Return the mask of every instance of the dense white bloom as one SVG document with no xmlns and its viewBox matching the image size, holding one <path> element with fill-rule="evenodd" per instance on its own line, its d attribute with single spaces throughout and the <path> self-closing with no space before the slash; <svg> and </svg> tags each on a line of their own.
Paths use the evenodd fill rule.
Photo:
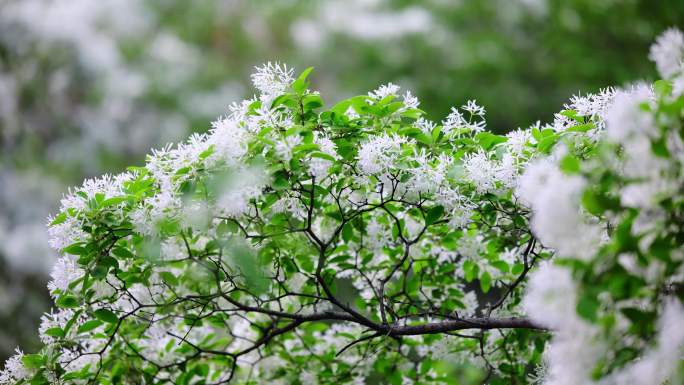
<svg viewBox="0 0 684 385">
<path fill-rule="evenodd" d="M 656 63 L 657 69 L 663 78 L 670 78 L 680 72 L 681 72 L 684 58 L 684 36 L 681 31 L 675 28 L 671 28 L 666 31 L 657 38 L 656 43 L 651 46 L 649 58 Z"/>
<path fill-rule="evenodd" d="M 130 213 L 130 218 L 136 230 L 142 234 L 151 235 L 155 234 L 159 223 L 166 219 L 173 218 L 178 212 L 182 204 L 180 197 L 174 192 L 166 189 L 150 198 L 142 205 Z"/>
<path fill-rule="evenodd" d="M 230 164 L 234 164 L 246 154 L 247 150 L 247 144 L 248 136 L 244 128 L 241 128 L 234 119 L 225 118 L 212 122 L 212 130 L 206 144 L 214 146 L 214 152 L 212 158 L 220 159 Z"/>
<path fill-rule="evenodd" d="M 650 101 L 652 94 L 650 90 L 644 87 L 639 87 L 631 91 L 620 91 L 615 94 L 614 101 L 608 109 L 606 113 L 606 126 L 608 137 L 616 142 L 621 143 L 629 139 L 635 138 L 648 137 L 653 134 L 654 121 L 652 115 L 641 108 L 641 104 L 646 104 Z"/>
<path fill-rule="evenodd" d="M 486 244 L 482 235 L 478 233 L 468 233 L 459 240 L 457 249 L 458 253 L 466 258 L 474 260 L 479 260 L 486 249 Z"/>
<path fill-rule="evenodd" d="M 553 328 L 560 328 L 566 325 L 566 322 L 573 320 L 577 317 L 575 313 L 576 301 L 576 285 L 573 281 L 570 271 L 555 265 L 551 261 L 543 264 L 535 272 L 531 274 L 527 289 L 527 294 L 524 299 L 524 308 L 529 315 L 543 324 Z"/>
<path fill-rule="evenodd" d="M 292 136 L 288 136 L 283 139 L 276 142 L 275 146 L 275 150 L 279 157 L 283 159 L 285 162 L 289 162 L 293 156 L 292 152 L 294 148 L 302 143 L 302 138 L 296 134 Z"/>
<path fill-rule="evenodd" d="M 367 237 L 366 241 L 370 250 L 374 251 L 378 256 L 383 254 L 383 249 L 391 240 L 391 234 L 388 230 L 385 225 L 377 221 L 376 217 L 373 217 L 366 226 L 366 233 Z"/>
<path fill-rule="evenodd" d="M 306 206 L 301 202 L 299 198 L 291 195 L 286 196 L 281 198 L 272 205 L 271 210 L 274 213 L 286 213 L 298 219 L 302 219 L 306 218 Z"/>
<path fill-rule="evenodd" d="M 529 165 L 519 180 L 516 194 L 533 209 L 531 225 L 534 232 L 546 246 L 556 249 L 560 255 L 587 258 L 593 255 L 602 238 L 600 230 L 597 226 L 588 222 L 584 217 L 580 209 L 580 202 L 581 196 L 586 186 L 586 182 L 582 177 L 565 175 L 548 159 L 542 159 Z"/>
<path fill-rule="evenodd" d="M 572 278 L 569 270 L 554 265 L 550 262 L 546 262 L 539 267 L 530 278 L 523 305 L 528 314 L 536 321 L 554 330 L 554 337 L 550 344 L 545 352 L 545 358 L 548 365 L 546 372 L 544 384 L 549 385 L 566 385 L 589 384 L 591 370 L 601 355 L 602 349 L 597 339 L 598 329 L 580 319 L 576 312 L 577 287 Z"/>
<path fill-rule="evenodd" d="M 333 164 L 331 160 L 318 157 L 311 157 L 309 161 L 309 168 L 311 172 L 319 181 L 326 177 L 329 169 Z M 333 141 L 317 132 L 314 135 L 314 143 L 318 145 L 321 152 L 330 156 L 336 159 L 338 158 L 336 150 L 336 145 Z"/>
<path fill-rule="evenodd" d="M 56 290 L 66 291 L 70 283 L 81 277 L 84 273 L 84 270 L 77 264 L 75 256 L 65 255 L 57 260 L 50 275 L 52 279 L 48 284 L 48 289 L 52 292 Z"/>
<path fill-rule="evenodd" d="M 463 160 L 463 166 L 467 177 L 475 186 L 477 191 L 481 193 L 493 192 L 497 187 L 499 167 L 496 162 L 490 159 L 488 154 L 481 150 L 478 152 L 466 155 Z"/>
<path fill-rule="evenodd" d="M 55 250 L 60 251 L 64 248 L 72 244 L 86 239 L 86 233 L 81 229 L 79 221 L 73 217 L 69 217 L 62 223 L 48 227 L 48 233 L 49 237 L 48 244 Z M 52 217 L 48 218 L 48 223 L 52 222 L 55 218 Z"/>
<path fill-rule="evenodd" d="M 263 100 L 271 101 L 273 97 L 285 91 L 285 90 L 294 79 L 292 76 L 293 74 L 293 69 L 284 64 L 267 62 L 268 63 L 260 67 L 255 67 L 256 71 L 251 77 L 253 84 L 262 94 L 266 98 Z"/>
<path fill-rule="evenodd" d="M 616 92 L 615 88 L 609 87 L 600 90 L 598 94 L 589 93 L 584 96 L 580 95 L 575 95 L 571 98 L 570 103 L 565 106 L 568 109 L 576 111 L 580 116 L 591 117 L 598 117 L 597 122 L 601 123 L 605 117 L 606 110 L 612 105 Z"/>
<path fill-rule="evenodd" d="M 22 359 L 24 355 L 22 351 L 17 348 L 16 350 L 16 354 L 8 359 L 5 363 L 5 367 L 0 373 L 0 384 L 6 384 L 10 385 L 27 378 L 31 374 L 29 370 L 23 365 Z"/>
<path fill-rule="evenodd" d="M 228 176 L 220 182 L 218 187 L 220 192 L 216 202 L 216 207 L 224 216 L 235 218 L 249 211 L 250 209 L 250 201 L 260 196 L 264 187 L 267 182 L 267 178 L 262 169 L 256 168 L 240 170 Z"/>
<path fill-rule="evenodd" d="M 361 171 L 368 175 L 377 174 L 382 172 L 395 165 L 401 154 L 401 148 L 402 144 L 408 143 L 408 139 L 404 136 L 383 134 L 383 135 L 370 138 L 367 142 L 362 145 L 358 153 L 358 163 Z"/>
<path fill-rule="evenodd" d="M 677 368 L 678 363 L 684 353 L 684 330 L 681 326 L 684 315 L 684 307 L 675 299 L 669 299 L 666 304 L 662 315 L 659 321 L 659 330 L 656 341 L 657 345 L 645 354 L 641 359 L 609 376 L 601 381 L 599 385 L 611 385 L 628 384 L 639 385 L 662 384 L 667 383 Z"/>
<path fill-rule="evenodd" d="M 424 150 L 414 155 L 414 160 L 419 165 L 411 170 L 412 176 L 408 183 L 408 190 L 414 197 L 421 193 L 425 193 L 434 192 L 439 189 L 446 183 L 447 173 L 453 162 L 453 158 L 444 154 L 432 161 Z"/>
<path fill-rule="evenodd" d="M 532 142 L 533 138 L 529 130 L 524 130 L 518 129 L 505 134 L 508 139 L 506 143 L 507 146 L 513 154 L 518 155 L 522 154 L 525 150 L 528 144 Z"/>
</svg>

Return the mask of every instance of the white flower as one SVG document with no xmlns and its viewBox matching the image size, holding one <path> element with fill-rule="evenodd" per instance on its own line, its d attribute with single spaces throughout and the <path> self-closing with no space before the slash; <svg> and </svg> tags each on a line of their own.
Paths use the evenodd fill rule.
<svg viewBox="0 0 684 385">
<path fill-rule="evenodd" d="M 447 116 L 442 122 L 443 130 L 444 133 L 447 134 L 451 133 L 455 128 L 459 128 L 464 126 L 468 123 L 464 119 L 462 114 L 459 110 L 454 107 L 452 107 L 450 112 Z"/>
<path fill-rule="evenodd" d="M 474 315 L 479 307 L 479 302 L 476 295 L 474 291 L 467 291 L 464 296 L 461 300 L 465 306 L 464 310 L 466 314 Z"/>
<path fill-rule="evenodd" d="M 497 188 L 496 183 L 498 180 L 498 174 L 499 168 L 495 161 L 490 160 L 486 153 L 481 150 L 477 152 L 465 155 L 463 159 L 463 166 L 467 177 L 475 186 L 476 190 L 480 193 L 492 192 Z"/>
<path fill-rule="evenodd" d="M 238 125 L 234 119 L 223 118 L 213 122 L 209 138 L 207 140 L 207 144 L 215 146 L 211 158 L 217 160 L 222 160 L 231 165 L 235 164 L 247 153 L 247 141 L 249 137 L 243 128 Z"/>
<path fill-rule="evenodd" d="M 246 213 L 250 210 L 250 201 L 260 196 L 264 187 L 267 182 L 267 177 L 262 169 L 256 168 L 249 168 L 247 169 L 239 170 L 225 179 L 220 187 L 221 191 L 216 202 L 216 208 L 224 215 L 228 217 L 235 218 Z"/>
<path fill-rule="evenodd" d="M 499 258 L 503 261 L 510 265 L 512 265 L 518 262 L 519 258 L 520 252 L 518 248 L 506 248 L 503 252 L 499 254 Z"/>
<path fill-rule="evenodd" d="M 361 145 L 358 154 L 358 164 L 362 172 L 367 175 L 377 174 L 393 166 L 401 155 L 401 145 L 409 142 L 405 137 L 396 135 L 390 135 L 384 134 L 380 136 L 371 137 L 368 141 Z"/>
<path fill-rule="evenodd" d="M 524 152 L 527 147 L 528 143 L 531 143 L 533 139 L 530 130 L 525 130 L 517 129 L 506 134 L 507 139 L 506 145 L 512 153 L 516 155 L 520 155 Z"/>
<path fill-rule="evenodd" d="M 682 67 L 684 55 L 684 36 L 681 31 L 675 28 L 672 28 L 667 30 L 659 36 L 651 47 L 649 55 L 649 59 L 655 62 L 658 70 L 663 78 L 670 78 L 682 71 Z"/>
<path fill-rule="evenodd" d="M 677 365 L 681 362 L 682 353 L 684 348 L 684 330 L 681 326 L 684 315 L 684 307 L 675 299 L 669 299 L 666 304 L 662 315 L 659 321 L 659 331 L 657 335 L 657 346 L 644 354 L 641 359 L 626 367 L 621 369 L 602 381 L 600 385 L 617 385 L 621 384 L 640 385 L 663 384 L 668 383 L 677 369 Z"/>
<path fill-rule="evenodd" d="M 353 106 L 350 105 L 345 112 L 345 116 L 351 120 L 354 120 L 360 118 L 360 116 L 356 111 Z"/>
<path fill-rule="evenodd" d="M 26 379 L 30 376 L 30 372 L 23 364 L 22 360 L 24 355 L 22 351 L 17 348 L 15 351 L 15 355 L 11 357 L 5 362 L 5 366 L 4 370 L 0 371 L 0 384 L 5 384 L 9 385 L 14 384 L 19 381 Z"/>
<path fill-rule="evenodd" d="M 532 229 L 537 237 L 548 247 L 555 248 L 559 255 L 583 258 L 588 258 L 594 254 L 601 242 L 602 234 L 597 225 L 589 222 L 582 214 L 580 200 L 587 182 L 581 177 L 564 175 L 548 158 L 530 164 L 518 182 L 516 194 L 525 203 L 530 205 L 533 211 L 531 225 Z"/>
<path fill-rule="evenodd" d="M 67 290 L 70 283 L 81 277 L 84 274 L 84 270 L 77 264 L 75 256 L 67 255 L 58 259 L 52 269 L 51 276 L 52 280 L 48 284 L 48 289 L 52 292 L 56 290 L 59 290 L 63 292 Z"/>
<path fill-rule="evenodd" d="M 468 233 L 461 238 L 458 242 L 457 250 L 459 254 L 468 259 L 477 260 L 480 258 L 486 249 L 486 245 L 484 241 L 484 237 L 480 234 L 476 233 L 474 234 Z"/>
<path fill-rule="evenodd" d="M 302 220 L 306 218 L 307 214 L 307 207 L 296 197 L 289 195 L 287 195 L 274 203 L 271 207 L 271 212 L 276 213 L 286 213 L 293 216 L 295 218 Z"/>
<path fill-rule="evenodd" d="M 554 328 L 561 328 L 573 319 L 577 317 L 576 310 L 576 286 L 568 269 L 559 267 L 550 262 L 546 262 L 541 264 L 539 268 L 531 274 L 527 288 L 527 293 L 524 299 L 523 305 L 526 312 L 534 319 L 544 325 Z"/>
<path fill-rule="evenodd" d="M 75 217 L 68 216 L 64 222 L 60 224 L 49 226 L 47 232 L 48 230 L 49 239 L 48 243 L 54 250 L 59 251 L 72 244 L 86 239 L 87 235 L 81 228 L 80 222 Z M 48 218 L 48 223 L 51 223 L 55 219 L 52 217 Z"/>
<path fill-rule="evenodd" d="M 479 116 L 483 116 L 485 115 L 485 111 L 484 107 L 478 105 L 475 100 L 468 100 L 466 104 L 460 107 L 464 110 L 468 112 L 472 115 Z"/>
<path fill-rule="evenodd" d="M 302 142 L 301 136 L 296 135 L 292 135 L 279 140 L 275 144 L 275 150 L 278 156 L 286 162 L 290 161 L 292 157 L 292 150 Z"/>
<path fill-rule="evenodd" d="M 610 88 L 601 89 L 598 94 L 594 94 L 590 93 L 585 96 L 577 95 L 572 97 L 569 104 L 564 107 L 567 109 L 576 111 L 579 115 L 589 117 L 600 117 L 599 123 L 604 117 L 606 109 L 612 104 L 616 93 L 614 88 L 608 87 Z"/>
<path fill-rule="evenodd" d="M 419 107 L 420 103 L 417 97 L 413 96 L 411 92 L 407 90 L 403 96 L 404 108 L 409 109 L 415 109 Z"/>
<path fill-rule="evenodd" d="M 421 129 L 421 131 L 427 135 L 431 135 L 436 125 L 435 123 L 422 117 L 421 117 L 416 120 L 415 125 L 417 128 Z"/>
<path fill-rule="evenodd" d="M 274 63 L 269 62 L 261 67 L 255 67 L 256 72 L 250 76 L 254 85 L 266 98 L 271 98 L 284 92 L 294 79 L 293 76 L 293 69 L 287 67 L 287 65 L 276 62 Z"/>
<path fill-rule="evenodd" d="M 434 192 L 444 185 L 446 181 L 448 168 L 452 165 L 454 159 L 444 154 L 435 160 L 431 160 L 426 152 L 423 150 L 414 154 L 414 160 L 418 163 L 417 167 L 411 169 L 411 179 L 409 180 L 407 189 L 412 196 L 417 196 L 422 193 L 429 193 Z"/>
<path fill-rule="evenodd" d="M 316 178 L 319 181 L 325 178 L 328 174 L 328 170 L 334 164 L 331 160 L 314 157 L 309 158 L 309 168 L 311 172 Z M 336 145 L 333 141 L 317 132 L 314 132 L 314 143 L 318 145 L 321 152 L 331 156 L 334 158 L 338 158 L 336 150 Z"/>
<path fill-rule="evenodd" d="M 389 83 L 381 86 L 375 90 L 368 93 L 368 96 L 375 101 L 379 101 L 390 95 L 397 96 L 400 89 L 400 87 L 392 83 Z"/>
<path fill-rule="evenodd" d="M 648 103 L 652 95 L 650 89 L 643 87 L 639 87 L 631 91 L 621 91 L 616 93 L 613 104 L 608 108 L 606 115 L 606 125 L 608 137 L 618 143 L 622 143 L 629 139 L 647 137 L 655 133 L 654 124 L 652 115 L 641 108 L 642 103 Z"/>
</svg>

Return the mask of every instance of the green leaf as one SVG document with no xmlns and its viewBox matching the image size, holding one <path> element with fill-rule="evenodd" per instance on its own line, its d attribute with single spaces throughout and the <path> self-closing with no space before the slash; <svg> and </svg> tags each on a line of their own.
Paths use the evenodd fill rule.
<svg viewBox="0 0 684 385">
<path fill-rule="evenodd" d="M 206 150 L 205 150 L 200 153 L 199 156 L 200 159 L 205 159 L 212 155 L 214 153 L 215 147 L 212 143 Z"/>
<path fill-rule="evenodd" d="M 659 139 L 659 140 L 651 142 L 651 149 L 653 153 L 659 157 L 667 159 L 670 158 L 670 152 L 668 148 L 667 149 L 667 144 L 665 139 Z"/>
<path fill-rule="evenodd" d="M 127 200 L 127 198 L 123 196 L 119 196 L 117 197 L 113 197 L 105 200 L 99 205 L 102 207 L 106 207 L 110 206 L 117 205 Z"/>
<path fill-rule="evenodd" d="M 175 275 L 171 273 L 166 271 L 163 271 L 159 273 L 160 276 L 164 282 L 171 286 L 177 286 L 178 284 L 178 280 Z"/>
<path fill-rule="evenodd" d="M 515 275 L 520 275 L 524 270 L 524 265 L 521 263 L 517 263 L 515 264 L 514 264 L 511 270 L 511 273 Z"/>
<path fill-rule="evenodd" d="M 319 158 L 331 161 L 335 162 L 333 161 L 337 160 L 332 156 L 326 153 L 320 152 L 313 152 L 309 155 L 312 157 Z"/>
<path fill-rule="evenodd" d="M 82 255 L 86 253 L 88 251 L 83 247 L 83 243 L 76 243 L 66 247 L 62 250 L 65 254 L 66 253 L 74 255 Z"/>
<path fill-rule="evenodd" d="M 37 354 L 25 354 L 22 358 L 22 362 L 25 367 L 29 369 L 37 369 L 42 367 L 45 363 L 45 358 L 43 355 Z"/>
<path fill-rule="evenodd" d="M 429 209 L 426 215 L 425 222 L 427 226 L 431 225 L 438 221 L 442 216 L 444 213 L 444 207 L 440 205 L 433 207 Z"/>
<path fill-rule="evenodd" d="M 292 150 L 294 154 L 295 153 L 306 151 L 319 150 L 319 146 L 316 144 L 311 143 L 307 144 L 303 144 L 295 146 Z"/>
<path fill-rule="evenodd" d="M 65 334 L 63 329 L 59 327 L 53 327 L 48 329 L 43 333 L 45 334 L 52 337 L 60 338 L 64 337 Z"/>
<path fill-rule="evenodd" d="M 90 331 L 98 327 L 103 324 L 103 322 L 99 320 L 89 320 L 84 323 L 78 328 L 77 333 L 82 333 Z"/>
<path fill-rule="evenodd" d="M 499 260 L 491 262 L 491 265 L 504 273 L 507 273 L 509 270 L 509 266 L 505 261 L 501 260 Z"/>
<path fill-rule="evenodd" d="M 542 135 L 540 130 L 536 127 L 534 127 L 533 129 L 532 127 L 531 133 L 534 139 L 538 142 L 542 139 Z"/>
<path fill-rule="evenodd" d="M 464 260 L 463 267 L 466 281 L 469 282 L 473 281 L 477 276 L 479 272 L 479 268 L 477 264 L 470 260 L 466 260 L 465 262 Z"/>
<path fill-rule="evenodd" d="M 74 296 L 70 295 L 61 295 L 55 302 L 58 307 L 65 308 L 75 308 L 79 306 L 79 302 Z"/>
<path fill-rule="evenodd" d="M 116 247 L 111 251 L 114 255 L 123 259 L 132 259 L 136 256 L 133 253 L 126 248 L 122 247 Z"/>
<path fill-rule="evenodd" d="M 98 309 L 93 312 L 96 318 L 104 322 L 111 323 L 116 323 L 120 320 L 119 319 L 117 315 L 111 311 L 107 309 Z"/>
<path fill-rule="evenodd" d="M 303 102 L 302 100 L 304 107 L 308 110 L 314 110 L 314 109 L 322 107 L 324 104 L 322 99 L 320 95 L 318 94 L 308 94 L 303 97 Z"/>
<path fill-rule="evenodd" d="M 572 132 L 586 132 L 591 130 L 595 128 L 595 127 L 594 123 L 590 122 L 591 123 L 586 123 L 577 125 L 567 128 L 567 130 L 565 131 Z"/>
<path fill-rule="evenodd" d="M 487 131 L 476 134 L 475 138 L 480 145 L 483 149 L 488 150 L 495 146 L 497 144 L 502 143 L 507 141 L 507 137 L 493 134 Z"/>
<path fill-rule="evenodd" d="M 492 281 L 491 276 L 488 271 L 484 271 L 480 277 L 480 286 L 483 292 L 486 293 L 490 290 Z"/>
<path fill-rule="evenodd" d="M 291 85 L 293 91 L 299 94 L 303 94 L 306 90 L 308 86 L 307 78 L 314 68 L 315 67 L 307 67 Z"/>
<path fill-rule="evenodd" d="M 580 162 L 574 155 L 568 154 L 562 158 L 559 165 L 561 170 L 568 174 L 577 174 L 580 170 Z"/>
<path fill-rule="evenodd" d="M 657 80 L 653 85 L 655 93 L 660 97 L 663 97 L 669 95 L 672 91 L 673 87 L 671 82 L 666 80 Z"/>
<path fill-rule="evenodd" d="M 176 174 L 177 176 L 187 174 L 191 169 L 191 167 L 187 166 L 179 169 L 175 172 L 175 176 Z"/>
<path fill-rule="evenodd" d="M 67 215 L 64 211 L 56 216 L 50 224 L 50 226 L 54 226 L 65 222 L 67 217 Z"/>
<path fill-rule="evenodd" d="M 290 186 L 289 182 L 287 178 L 287 175 L 283 173 L 278 173 L 273 181 L 272 186 L 276 191 L 280 191 L 288 189 Z"/>
<path fill-rule="evenodd" d="M 559 135 L 555 134 L 547 136 L 546 136 L 541 139 L 538 143 L 537 146 L 538 150 L 544 153 L 550 153 L 551 148 L 552 148 L 559 139 Z"/>
<path fill-rule="evenodd" d="M 606 195 L 606 194 L 598 190 L 591 188 L 587 188 L 584 192 L 581 199 L 584 208 L 590 213 L 597 216 L 600 216 L 608 210 L 614 210 L 619 208 L 619 201 Z"/>
<path fill-rule="evenodd" d="M 582 295 L 577 304 L 576 310 L 579 315 L 587 320 L 594 322 L 597 318 L 597 314 L 600 304 L 594 295 L 586 293 Z"/>
</svg>

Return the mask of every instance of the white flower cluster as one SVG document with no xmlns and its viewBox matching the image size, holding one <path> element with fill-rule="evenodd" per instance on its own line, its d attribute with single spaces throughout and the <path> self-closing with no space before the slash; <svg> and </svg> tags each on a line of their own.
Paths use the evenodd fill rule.
<svg viewBox="0 0 684 385">
<path fill-rule="evenodd" d="M 638 248 L 646 256 L 659 233 L 672 230 L 665 225 L 669 215 L 659 203 L 665 198 L 681 194 L 684 175 L 681 171 L 684 158 L 684 148 L 681 135 L 675 128 L 665 130 L 660 127 L 670 125 L 672 121 L 658 121 L 656 96 L 650 87 L 639 85 L 630 89 L 605 91 L 600 98 L 573 99 L 573 105 L 584 116 L 597 116 L 606 122 L 598 126 L 605 129 L 598 134 L 620 149 L 618 155 L 611 153 L 614 158 L 600 160 L 600 164 L 588 166 L 609 170 L 624 180 L 613 193 L 625 209 L 635 209 L 637 215 L 632 224 L 629 236 L 639 237 Z M 569 270 L 547 263 L 532 275 L 525 300 L 525 307 L 530 316 L 554 329 L 553 339 L 545 354 L 546 364 L 544 385 L 573 384 L 665 384 L 677 369 L 684 347 L 684 334 L 670 327 L 684 319 L 684 307 L 674 299 L 658 303 L 646 303 L 635 300 L 639 309 L 650 309 L 660 315 L 660 327 L 654 346 L 640 346 L 645 351 L 640 359 L 599 380 L 594 380 L 592 370 L 610 350 L 610 343 L 601 337 L 602 330 L 577 314 L 580 291 Z M 548 158 L 539 160 L 529 166 L 520 181 L 517 193 L 533 210 L 532 229 L 544 244 L 557 250 L 558 256 L 593 260 L 598 255 L 609 236 L 593 216 L 582 209 L 581 195 L 596 181 L 583 174 L 568 175 L 559 168 L 567 152 L 566 148 L 561 147 Z M 655 61 L 662 76 L 676 84 L 681 74 L 684 40 L 680 31 L 670 29 L 660 37 L 651 49 L 651 58 Z M 657 287 L 664 271 L 659 261 L 636 263 L 634 254 L 619 254 L 618 263 L 647 284 Z M 606 213 L 608 224 L 626 219 L 613 208 Z M 618 322 L 611 332 L 618 335 L 629 323 L 618 315 Z M 684 256 L 681 252 L 672 252 L 671 257 L 681 266 Z M 634 306 L 629 300 L 609 305 L 618 308 Z M 596 300 L 607 302 L 607 298 L 601 297 Z"/>
</svg>

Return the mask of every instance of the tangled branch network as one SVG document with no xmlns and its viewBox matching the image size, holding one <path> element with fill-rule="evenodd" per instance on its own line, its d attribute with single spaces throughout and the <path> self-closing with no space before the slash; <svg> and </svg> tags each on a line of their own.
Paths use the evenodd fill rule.
<svg viewBox="0 0 684 385">
<path fill-rule="evenodd" d="M 123 174 L 88 180 L 63 198 L 60 213 L 49 219 L 50 245 L 61 253 L 49 285 L 57 309 L 44 316 L 40 332 L 45 348 L 34 354 L 16 353 L 0 373 L 1 384 L 221 384 L 328 384 L 337 383 L 445 384 L 480 383 L 503 384 L 659 384 L 682 379 L 684 249 L 684 128 L 684 39 L 678 30 L 669 30 L 659 38 L 650 53 L 665 80 L 573 98 L 550 124 L 515 130 L 503 136 L 486 131 L 485 109 L 471 100 L 438 123 L 426 120 L 416 97 L 391 83 L 325 109 L 321 96 L 307 87 L 310 68 L 297 77 L 286 66 L 268 63 L 251 76 L 259 95 L 230 107 L 230 113 L 214 122 L 210 133 L 191 136 L 187 142 L 151 152 L 144 167 L 132 167 Z"/>
</svg>

